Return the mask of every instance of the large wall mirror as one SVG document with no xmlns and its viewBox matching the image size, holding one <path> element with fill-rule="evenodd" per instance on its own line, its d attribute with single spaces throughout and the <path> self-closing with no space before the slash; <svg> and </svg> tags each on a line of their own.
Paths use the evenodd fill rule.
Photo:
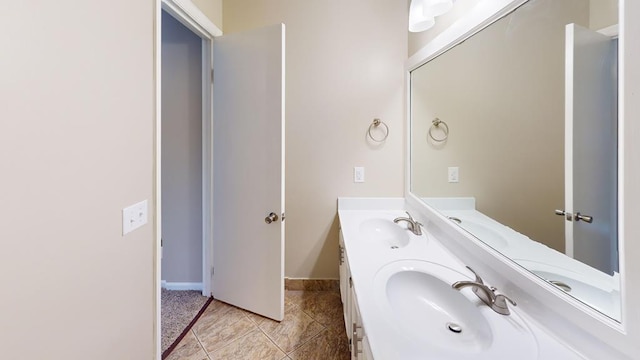
<svg viewBox="0 0 640 360">
<path fill-rule="evenodd" d="M 410 100 L 411 104 L 411 192 L 477 238 L 569 295 L 620 321 L 620 304 L 617 241 L 617 0 L 530 0 L 512 12 L 411 72 Z"/>
</svg>

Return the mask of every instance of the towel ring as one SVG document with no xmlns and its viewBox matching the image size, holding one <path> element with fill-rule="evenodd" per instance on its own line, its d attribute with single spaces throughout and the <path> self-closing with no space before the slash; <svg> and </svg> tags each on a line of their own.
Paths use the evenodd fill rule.
<svg viewBox="0 0 640 360">
<path fill-rule="evenodd" d="M 389 129 L 387 125 L 379 119 L 377 118 L 373 120 L 368 129 L 368 136 L 374 141 L 380 143 L 384 142 L 387 138 L 389 134 Z M 380 138 L 376 138 L 372 133 L 372 129 L 376 128 L 381 125 L 384 126 L 385 131 L 384 135 Z"/>
<path fill-rule="evenodd" d="M 449 128 L 447 124 L 443 121 L 442 122 L 439 118 L 435 118 L 432 122 L 432 126 L 429 129 L 428 134 L 431 139 L 436 142 L 443 142 L 447 140 L 448 138 L 449 132 Z M 443 126 L 442 130 L 444 134 L 444 136 L 440 138 L 435 137 L 432 132 L 434 128 L 439 129 L 441 124 Z"/>
</svg>

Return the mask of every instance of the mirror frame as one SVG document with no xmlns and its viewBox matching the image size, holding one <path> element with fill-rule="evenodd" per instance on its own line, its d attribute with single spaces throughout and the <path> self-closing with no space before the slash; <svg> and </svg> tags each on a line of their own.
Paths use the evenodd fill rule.
<svg viewBox="0 0 640 360">
<path fill-rule="evenodd" d="M 514 298 L 524 312 L 568 345 L 590 358 L 610 358 L 633 359 L 640 351 L 640 313 L 633 308 L 633 304 L 640 304 L 640 261 L 632 261 L 640 255 L 640 241 L 625 241 L 629 239 L 640 239 L 640 227 L 633 226 L 633 219 L 640 218 L 640 186 L 636 183 L 640 176 L 640 122 L 631 120 L 640 117 L 640 49 L 625 40 L 640 38 L 640 24 L 634 23 L 632 14 L 640 14 L 640 2 L 619 0 L 619 123 L 618 207 L 621 321 L 614 320 L 557 289 L 447 220 L 444 216 L 411 193 L 411 103 L 410 98 L 411 72 L 509 13 L 530 0 L 483 0 L 477 5 L 408 59 L 405 68 L 406 129 L 405 168 L 405 197 L 409 207 L 418 211 L 430 234 L 436 237 L 465 263 L 472 266 L 493 284 Z"/>
</svg>

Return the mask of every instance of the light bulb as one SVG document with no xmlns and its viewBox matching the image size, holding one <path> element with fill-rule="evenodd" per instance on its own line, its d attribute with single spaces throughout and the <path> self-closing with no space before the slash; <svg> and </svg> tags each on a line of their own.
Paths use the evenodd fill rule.
<svg viewBox="0 0 640 360">
<path fill-rule="evenodd" d="M 423 15 L 426 17 L 434 17 L 439 16 L 451 10 L 453 6 L 453 0 L 422 0 L 423 4 Z"/>
<path fill-rule="evenodd" d="M 435 25 L 435 20 L 433 16 L 425 16 L 424 5 L 425 7 L 425 0 L 412 0 L 410 7 L 409 20 L 409 32 L 419 32 L 427 30 Z"/>
</svg>

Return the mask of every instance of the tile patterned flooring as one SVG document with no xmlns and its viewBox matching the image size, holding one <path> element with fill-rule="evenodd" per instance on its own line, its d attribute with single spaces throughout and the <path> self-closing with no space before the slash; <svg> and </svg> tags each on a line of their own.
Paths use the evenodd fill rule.
<svg viewBox="0 0 640 360">
<path fill-rule="evenodd" d="M 350 360 L 348 341 L 345 330 L 339 291 L 310 291 L 288 290 L 285 293 L 285 316 L 282 322 L 274 321 L 215 300 L 211 303 L 186 336 L 166 360 L 260 360 L 264 359 L 281 360 Z"/>
</svg>

